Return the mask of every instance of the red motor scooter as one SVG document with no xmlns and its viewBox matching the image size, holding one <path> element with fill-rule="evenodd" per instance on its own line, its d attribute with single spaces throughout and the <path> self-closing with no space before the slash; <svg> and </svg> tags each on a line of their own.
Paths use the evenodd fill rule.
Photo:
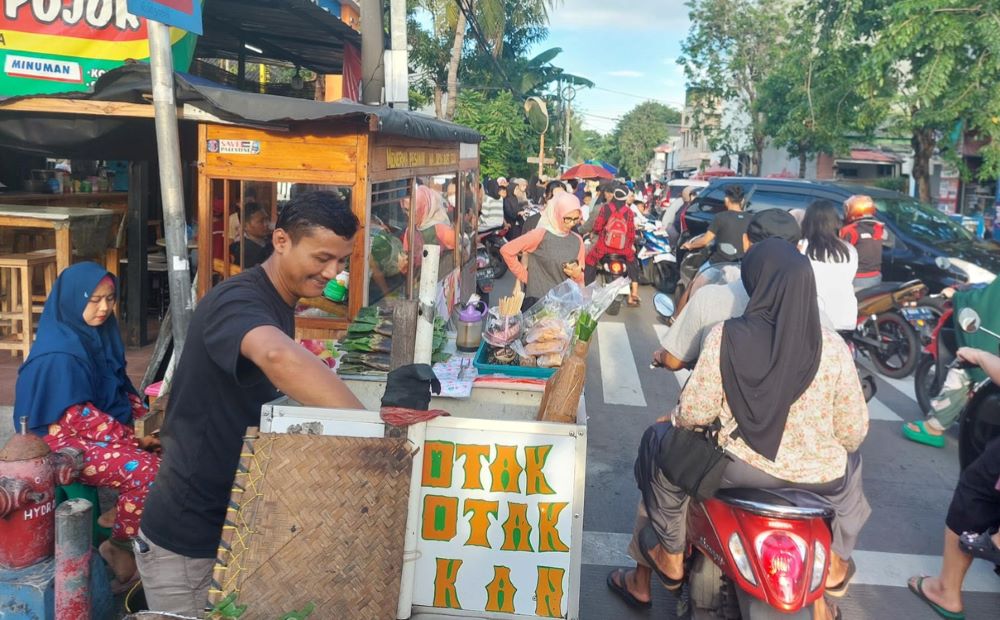
<svg viewBox="0 0 1000 620">
<path fill-rule="evenodd" d="M 713 498 L 702 502 L 691 500 L 687 517 L 688 561 L 687 572 L 693 619 L 717 618 L 753 620 L 770 619 L 813 619 L 813 604 L 824 594 L 831 540 L 830 522 L 834 511 L 822 497 L 799 489 L 766 490 L 745 488 L 720 489 Z"/>
</svg>

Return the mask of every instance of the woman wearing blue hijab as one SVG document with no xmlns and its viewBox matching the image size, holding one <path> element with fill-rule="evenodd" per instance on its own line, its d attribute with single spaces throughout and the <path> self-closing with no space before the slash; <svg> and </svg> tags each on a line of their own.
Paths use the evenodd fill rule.
<svg viewBox="0 0 1000 620">
<path fill-rule="evenodd" d="M 52 450 L 71 447 L 84 452 L 84 465 L 80 479 L 84 484 L 115 489 L 119 492 L 112 528 L 112 538 L 101 545 L 100 552 L 116 574 L 112 589 L 117 593 L 128 589 L 138 578 L 130 543 L 138 529 L 146 493 L 156 474 L 160 458 L 149 451 L 158 449 L 157 439 L 135 438 L 132 419 L 146 414 L 146 408 L 126 373 L 125 353 L 114 312 L 116 279 L 101 266 L 88 262 L 74 265 L 63 271 L 56 281 L 46 302 L 39 322 L 36 340 L 26 361 L 19 369 L 15 392 L 14 419 L 17 428 L 24 419 L 28 430 L 42 436 Z"/>
</svg>

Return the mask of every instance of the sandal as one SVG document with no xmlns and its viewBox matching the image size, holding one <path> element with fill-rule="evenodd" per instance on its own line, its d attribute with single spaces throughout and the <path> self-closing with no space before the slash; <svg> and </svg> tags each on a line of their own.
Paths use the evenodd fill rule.
<svg viewBox="0 0 1000 620">
<path fill-rule="evenodd" d="M 947 610 L 930 600 L 923 591 L 922 584 L 926 576 L 918 577 L 915 583 L 912 580 L 907 583 L 909 589 L 929 606 L 940 616 L 947 620 L 965 620 L 965 615 L 963 611 L 955 612 Z"/>
<path fill-rule="evenodd" d="M 638 546 L 641 554 L 652 570 L 659 578 L 667 590 L 672 591 L 676 591 L 680 589 L 684 582 L 684 578 L 676 579 L 670 577 L 660 570 L 649 551 L 651 549 L 659 545 L 659 540 L 651 525 L 647 524 L 639 534 L 638 539 Z"/>
<path fill-rule="evenodd" d="M 608 587 L 624 601 L 629 606 L 633 608 L 640 609 L 650 608 L 652 605 L 652 601 L 641 601 L 634 596 L 627 588 L 626 576 L 629 572 L 623 568 L 618 568 L 608 574 L 606 581 Z M 617 574 L 619 581 L 614 581 Z"/>
<path fill-rule="evenodd" d="M 110 581 L 110 588 L 113 595 L 117 596 L 129 592 L 140 580 L 140 572 L 137 570 L 128 580 L 123 582 L 116 577 Z"/>
<path fill-rule="evenodd" d="M 905 423 L 902 428 L 902 433 L 904 437 L 912 441 L 933 447 L 942 448 L 945 446 L 945 438 L 943 434 L 933 434 L 926 430 L 924 421 L 916 421 Z M 914 430 L 911 426 L 915 426 L 920 430 Z"/>
<path fill-rule="evenodd" d="M 628 307 L 639 307 L 641 304 L 641 299 L 636 296 L 629 296 L 629 297 L 626 303 Z"/>
<path fill-rule="evenodd" d="M 840 598 L 846 595 L 850 582 L 856 571 L 856 565 L 854 559 L 849 559 L 848 562 L 847 571 L 843 580 L 835 586 L 826 588 L 825 593 L 830 596 Z"/>
<path fill-rule="evenodd" d="M 963 533 L 960 537 L 959 544 L 961 549 L 973 557 L 984 559 L 994 564 L 1000 564 L 1000 551 L 992 541 L 991 536 L 996 533 L 996 529 L 978 534 L 970 532 Z"/>
</svg>

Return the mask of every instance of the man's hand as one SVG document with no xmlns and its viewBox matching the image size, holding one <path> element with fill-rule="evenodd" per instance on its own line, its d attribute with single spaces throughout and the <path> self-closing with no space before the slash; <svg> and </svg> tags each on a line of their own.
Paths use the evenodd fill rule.
<svg viewBox="0 0 1000 620">
<path fill-rule="evenodd" d="M 983 351 L 970 347 L 961 347 L 956 351 L 956 356 L 963 361 L 979 366 L 982 364 L 982 357 Z"/>
<path fill-rule="evenodd" d="M 137 437 L 136 442 L 139 448 L 142 450 L 158 454 L 162 453 L 162 446 L 159 438 L 151 435 L 141 437 Z"/>
<path fill-rule="evenodd" d="M 583 277 L 583 270 L 577 261 L 573 261 L 563 266 L 563 271 L 566 276 L 572 279 L 577 280 Z"/>
</svg>

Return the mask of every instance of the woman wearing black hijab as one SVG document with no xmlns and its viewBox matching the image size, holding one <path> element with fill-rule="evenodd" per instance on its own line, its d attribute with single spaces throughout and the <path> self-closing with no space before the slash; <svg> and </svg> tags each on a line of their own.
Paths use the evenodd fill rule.
<svg viewBox="0 0 1000 620">
<path fill-rule="evenodd" d="M 754 245 L 743 260 L 741 277 L 751 300 L 742 316 L 715 326 L 704 341 L 701 356 L 683 392 L 671 422 L 678 427 L 694 427 L 720 422 L 726 452 L 731 458 L 723 478 L 723 487 L 804 488 L 826 497 L 834 507 L 832 558 L 826 592 L 842 597 L 853 571 L 849 558 L 870 510 L 862 490 L 859 448 L 868 430 L 868 412 L 850 353 L 839 334 L 821 327 L 813 273 L 809 261 L 785 240 L 772 238 Z M 630 553 L 641 560 L 635 571 L 617 571 L 608 576 L 608 585 L 628 602 L 641 605 L 649 600 L 649 579 L 654 570 L 668 587 L 677 587 L 683 575 L 687 496 L 665 478 L 654 462 L 660 440 L 670 428 L 665 419 L 646 432 L 636 464 L 636 476 L 643 494 Z"/>
</svg>

